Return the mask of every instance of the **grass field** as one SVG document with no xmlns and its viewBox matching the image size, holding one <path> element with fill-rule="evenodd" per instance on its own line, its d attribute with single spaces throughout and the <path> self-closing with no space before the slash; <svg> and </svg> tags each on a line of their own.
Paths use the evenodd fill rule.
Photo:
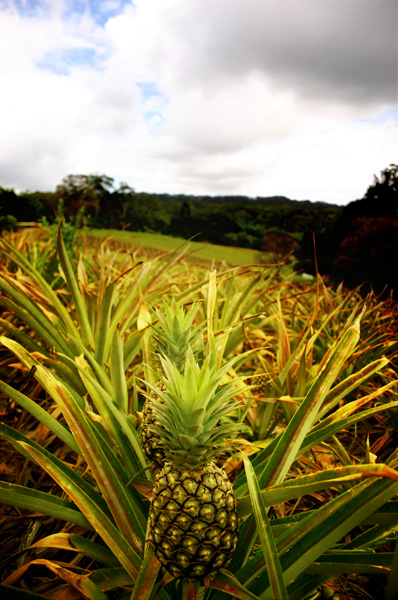
<svg viewBox="0 0 398 600">
<path fill-rule="evenodd" d="M 208 262 L 217 261 L 224 261 L 232 266 L 242 266 L 250 264 L 256 264 L 260 262 L 260 253 L 256 250 L 201 243 L 193 241 L 188 242 L 181 238 L 176 238 L 160 234 L 141 232 L 133 232 L 113 230 L 102 230 L 92 229 L 85 233 L 91 237 L 99 237 L 97 238 L 109 237 L 123 244 L 130 244 L 136 247 L 141 247 L 156 250 L 162 252 L 169 252 L 188 243 L 191 257 Z"/>
</svg>

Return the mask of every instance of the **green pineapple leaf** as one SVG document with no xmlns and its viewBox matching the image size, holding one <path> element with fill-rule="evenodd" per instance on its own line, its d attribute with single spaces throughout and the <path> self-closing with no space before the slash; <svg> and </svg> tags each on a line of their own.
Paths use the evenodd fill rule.
<svg viewBox="0 0 398 600">
<path fill-rule="evenodd" d="M 150 424 L 148 428 L 159 436 L 159 442 L 166 455 L 166 459 L 179 464 L 183 461 L 192 466 L 212 460 L 220 453 L 225 445 L 225 439 L 242 430 L 243 426 L 237 423 L 220 423 L 221 419 L 239 407 L 239 402 L 233 398 L 237 390 L 235 381 L 223 382 L 224 377 L 237 359 L 237 356 L 217 370 L 213 352 L 208 355 L 201 366 L 197 362 L 190 346 L 186 355 L 183 373 L 168 357 L 160 357 L 165 376 L 161 380 L 161 387 L 148 384 L 156 396 L 151 398 L 152 408 L 158 424 Z"/>
</svg>

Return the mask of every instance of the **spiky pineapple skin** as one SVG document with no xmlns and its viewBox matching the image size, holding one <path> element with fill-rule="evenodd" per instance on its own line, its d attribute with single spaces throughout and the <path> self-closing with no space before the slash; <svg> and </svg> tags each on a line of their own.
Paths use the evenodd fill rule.
<svg viewBox="0 0 398 600">
<path fill-rule="evenodd" d="M 249 385 L 254 386 L 256 386 L 252 388 L 252 392 L 253 394 L 257 394 L 264 393 L 268 388 L 269 383 L 269 379 L 270 378 L 265 375 L 261 374 L 256 374 L 255 376 L 251 377 L 248 381 Z"/>
<path fill-rule="evenodd" d="M 141 441 L 145 455 L 152 464 L 156 467 L 162 467 L 164 463 L 164 458 L 165 456 L 164 451 L 161 446 L 161 441 L 158 434 L 150 430 L 150 426 L 155 426 L 162 427 L 161 423 L 156 418 L 152 405 L 151 399 L 149 396 L 145 402 L 143 407 L 141 421 Z M 154 396 L 155 392 L 151 392 L 150 396 Z M 162 401 L 159 398 L 158 396 L 158 401 Z"/>
<path fill-rule="evenodd" d="M 149 516 L 149 540 L 158 559 L 165 568 L 175 577 L 198 579 L 212 575 L 229 563 L 237 544 L 239 524 L 232 485 L 225 472 L 213 462 L 199 469 L 184 469 L 178 467 L 167 461 L 162 470 L 156 474 Z"/>
</svg>

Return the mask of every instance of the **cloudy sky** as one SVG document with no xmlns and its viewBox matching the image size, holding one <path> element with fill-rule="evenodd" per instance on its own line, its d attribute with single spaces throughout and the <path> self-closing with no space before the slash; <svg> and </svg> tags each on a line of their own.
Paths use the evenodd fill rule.
<svg viewBox="0 0 398 600">
<path fill-rule="evenodd" d="M 53 190 L 67 174 L 103 173 L 140 191 L 203 194 L 285 195 L 291 198 L 317 200 L 345 204 L 362 196 L 375 175 L 398 159 L 398 79 L 397 68 L 398 2 L 391 0 L 134 0 L 0 0 L 0 186 L 17 190 Z"/>
</svg>

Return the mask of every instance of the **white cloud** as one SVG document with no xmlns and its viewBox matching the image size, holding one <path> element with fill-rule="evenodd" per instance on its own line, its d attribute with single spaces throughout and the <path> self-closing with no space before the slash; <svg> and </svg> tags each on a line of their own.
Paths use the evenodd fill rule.
<svg viewBox="0 0 398 600">
<path fill-rule="evenodd" d="M 363 195 L 373 176 L 396 159 L 396 27 L 392 1 L 370 0 L 366 3 L 349 0 L 152 0 L 88 2 L 73 3 L 59 0 L 39 4 L 35 11 L 0 4 L 0 69 L 3 92 L 0 97 L 0 185 L 17 189 L 52 189 L 69 173 L 100 172 L 131 184 L 135 189 L 162 192 L 264 195 L 283 194 L 291 197 L 345 203 Z"/>
</svg>

